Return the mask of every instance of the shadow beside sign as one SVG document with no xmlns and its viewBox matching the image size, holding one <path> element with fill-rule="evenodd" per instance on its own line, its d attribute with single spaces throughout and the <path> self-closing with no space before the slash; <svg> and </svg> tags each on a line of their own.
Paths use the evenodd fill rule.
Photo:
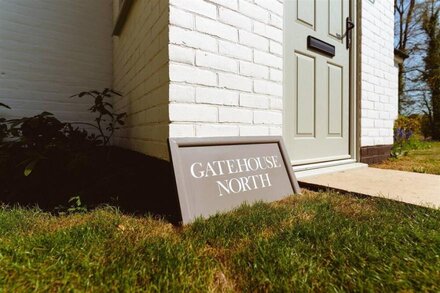
<svg viewBox="0 0 440 293">
<path fill-rule="evenodd" d="M 291 167 L 290 162 L 281 137 L 271 137 L 230 137 L 208 138 L 170 138 L 169 143 L 176 182 L 183 223 L 188 223 L 199 217 L 206 217 L 219 212 L 231 210 L 245 202 L 250 203 L 257 201 L 274 201 L 295 193 L 300 193 L 300 188 Z"/>
</svg>

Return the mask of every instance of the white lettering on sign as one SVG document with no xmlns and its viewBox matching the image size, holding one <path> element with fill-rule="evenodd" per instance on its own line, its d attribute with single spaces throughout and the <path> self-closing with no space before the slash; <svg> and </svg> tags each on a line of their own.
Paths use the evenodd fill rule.
<svg viewBox="0 0 440 293">
<path fill-rule="evenodd" d="M 232 194 L 248 191 L 254 190 L 258 189 L 272 186 L 268 173 L 263 174 L 255 175 L 244 177 L 228 179 L 223 181 L 216 181 L 218 188 L 219 192 L 219 196 L 223 196 L 225 193 L 229 194 L 234 193 Z"/>
<path fill-rule="evenodd" d="M 238 174 L 248 172 L 254 172 L 283 167 L 278 161 L 278 156 L 264 156 L 260 157 L 254 157 L 239 159 L 234 159 L 218 161 L 214 161 L 205 163 L 199 162 L 195 162 L 191 165 L 190 170 L 192 177 L 198 179 L 225 175 Z M 269 173 L 264 173 L 247 176 L 234 177 L 229 179 L 215 181 L 217 186 L 220 196 L 239 193 L 272 186 L 270 179 Z"/>
</svg>

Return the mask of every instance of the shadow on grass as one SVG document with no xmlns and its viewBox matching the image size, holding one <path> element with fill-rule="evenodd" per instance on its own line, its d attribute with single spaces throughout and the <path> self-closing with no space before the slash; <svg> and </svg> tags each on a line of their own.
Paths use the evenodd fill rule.
<svg viewBox="0 0 440 293">
<path fill-rule="evenodd" d="M 116 206 L 123 212 L 134 214 L 150 214 L 160 216 L 175 224 L 181 220 L 179 205 L 172 168 L 169 162 L 117 147 L 109 147 L 107 148 L 98 148 L 86 153 L 78 154 L 79 157 L 67 164 L 58 158 L 43 160 L 28 177 L 23 175 L 23 170 L 15 164 L 3 173 L 2 184 L 0 184 L 0 202 L 10 205 L 31 206 L 36 206 L 45 211 L 54 212 L 65 209 L 69 206 L 69 199 L 76 196 L 80 197 L 82 204 L 89 208 L 93 208 L 105 204 Z"/>
</svg>

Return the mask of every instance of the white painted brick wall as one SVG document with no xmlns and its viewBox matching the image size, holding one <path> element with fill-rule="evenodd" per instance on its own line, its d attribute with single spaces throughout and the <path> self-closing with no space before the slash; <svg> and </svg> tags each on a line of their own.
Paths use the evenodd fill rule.
<svg viewBox="0 0 440 293">
<path fill-rule="evenodd" d="M 210 114 L 220 119 L 214 123 L 202 113 L 195 113 L 198 122 L 211 122 L 203 126 L 204 131 L 197 131 L 197 127 L 186 131 L 171 131 L 185 121 L 171 119 L 170 133 L 185 136 L 198 136 L 223 134 L 228 136 L 237 129 L 224 126 L 238 125 L 239 135 L 262 134 L 280 134 L 282 121 L 283 51 L 282 47 L 283 1 L 271 0 L 232 0 L 228 1 L 196 0 L 178 1 L 170 0 L 170 15 L 181 15 L 179 19 L 170 18 L 170 89 L 180 85 L 182 99 L 174 98 L 171 103 L 191 103 L 209 105 L 218 105 L 218 112 Z M 361 146 L 391 144 L 393 139 L 392 125 L 397 113 L 397 77 L 393 62 L 393 0 L 377 1 L 373 4 L 367 1 L 362 3 L 361 86 Z M 188 98 L 188 87 L 194 89 L 196 93 L 195 97 Z M 251 120 L 249 116 L 249 110 L 254 114 Z M 210 127 L 214 130 L 211 132 L 205 130 Z M 193 50 L 196 50 L 193 64 Z M 246 109 L 244 113 L 236 109 Z"/>
<path fill-rule="evenodd" d="M 30 116 L 40 113 L 44 110 L 54 113 L 59 120 L 92 122 L 94 116 L 87 111 L 92 102 L 88 99 L 69 99 L 71 95 L 87 90 L 111 87 L 112 81 L 112 8 L 111 1 L 105 0 L 96 0 L 92 1 L 84 0 L 67 1 L 49 0 L 0 0 L 0 102 L 10 105 L 12 110 L 0 109 L 0 116 L 15 117 Z"/>
<path fill-rule="evenodd" d="M 167 139 L 169 135 L 169 105 L 170 101 L 189 103 L 195 101 L 195 90 L 191 87 L 185 86 L 183 82 L 193 82 L 210 85 L 218 82 L 215 74 L 194 67 L 195 57 L 195 52 L 194 48 L 175 45 L 172 50 L 168 50 L 168 41 L 169 33 L 168 29 L 169 19 L 179 23 L 182 27 L 195 25 L 192 14 L 184 11 L 175 11 L 169 15 L 168 0 L 143 0 L 141 1 L 134 1 L 127 19 L 119 36 L 114 38 L 113 45 L 114 51 L 113 58 L 114 69 L 113 80 L 114 88 L 123 94 L 124 98 L 115 100 L 115 109 L 128 113 L 126 126 L 115 134 L 114 144 L 163 159 L 168 159 Z M 172 67 L 173 76 L 182 79 L 182 85 L 169 86 L 169 55 L 180 62 Z M 178 119 L 194 121 L 195 117 L 191 116 L 192 109 L 179 109 L 179 111 L 174 111 L 172 115 L 180 115 Z M 173 132 L 180 133 L 191 127 L 186 124 Z M 178 34 L 182 42 L 191 38 L 184 34 Z M 200 10 L 207 9 L 206 14 L 210 11 L 203 4 L 194 8 Z M 205 43 L 200 43 L 203 48 L 209 48 L 209 42 L 207 38 Z M 113 0 L 115 11 L 117 13 L 119 0 Z"/>
<path fill-rule="evenodd" d="M 397 73 L 394 63 L 394 53 L 393 42 L 394 30 L 393 0 L 385 0 L 383 1 L 377 1 L 373 4 L 368 1 L 362 1 L 361 40 L 361 138 L 361 146 L 382 145 L 393 144 L 393 122 L 397 117 Z"/>
<path fill-rule="evenodd" d="M 239 93 L 235 91 L 228 90 L 219 88 L 207 87 L 201 87 L 199 86 L 195 88 L 196 94 L 196 102 L 199 103 L 225 105 L 235 105 L 235 106 L 239 104 Z"/>
<path fill-rule="evenodd" d="M 170 0 L 169 52 L 170 60 L 170 107 L 169 111 L 170 123 L 170 136 L 197 136 L 280 135 L 282 126 L 282 30 L 283 0 Z M 195 122 L 191 126 L 190 121 Z"/>
</svg>

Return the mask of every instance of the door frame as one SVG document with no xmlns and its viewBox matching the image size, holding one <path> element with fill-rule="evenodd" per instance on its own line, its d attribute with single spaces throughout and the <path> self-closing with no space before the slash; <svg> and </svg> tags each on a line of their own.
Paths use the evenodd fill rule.
<svg viewBox="0 0 440 293">
<path fill-rule="evenodd" d="M 349 60 L 349 146 L 350 159 L 335 160 L 294 166 L 294 170 L 298 171 L 332 166 L 358 162 L 360 153 L 359 147 L 360 143 L 360 119 L 357 118 L 360 117 L 360 99 L 361 95 L 360 88 L 361 75 L 360 66 L 361 57 L 360 42 L 360 12 L 361 6 L 357 0 L 349 0 L 349 14 L 356 27 L 352 32 L 352 48 L 350 49 Z M 283 119 L 282 132 L 284 137 L 287 130 L 287 125 L 286 116 L 287 110 L 285 106 L 287 97 L 286 90 L 286 79 L 283 77 Z M 286 42 L 283 42 L 283 76 L 286 76 L 285 71 L 287 67 L 286 46 Z M 287 14 L 284 8 L 283 25 L 283 38 L 286 38 L 286 20 Z M 293 166 L 293 161 L 290 162 Z"/>
</svg>

